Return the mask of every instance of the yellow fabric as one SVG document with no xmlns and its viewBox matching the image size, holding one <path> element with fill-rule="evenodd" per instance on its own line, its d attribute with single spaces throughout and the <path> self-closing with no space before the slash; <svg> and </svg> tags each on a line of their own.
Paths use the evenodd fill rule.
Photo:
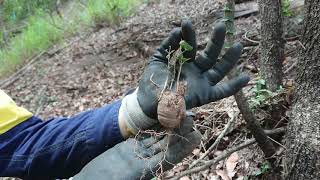
<svg viewBox="0 0 320 180">
<path fill-rule="evenodd" d="M 6 132 L 20 123 L 26 120 L 32 116 L 32 113 L 21 107 L 18 107 L 15 103 L 4 91 L 0 90 L 0 134 L 2 134 Z"/>
</svg>

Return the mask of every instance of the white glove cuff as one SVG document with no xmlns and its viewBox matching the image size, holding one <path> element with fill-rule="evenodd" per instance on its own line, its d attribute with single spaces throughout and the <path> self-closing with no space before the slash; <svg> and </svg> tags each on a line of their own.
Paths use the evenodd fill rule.
<svg viewBox="0 0 320 180">
<path fill-rule="evenodd" d="M 136 134 L 141 130 L 144 130 L 150 127 L 158 122 L 158 120 L 154 119 L 151 118 L 146 115 L 145 115 L 140 106 L 137 97 L 137 95 L 138 87 L 133 93 L 128 95 L 123 98 L 120 108 L 119 112 L 123 114 L 123 119 L 125 122 L 131 133 Z"/>
</svg>

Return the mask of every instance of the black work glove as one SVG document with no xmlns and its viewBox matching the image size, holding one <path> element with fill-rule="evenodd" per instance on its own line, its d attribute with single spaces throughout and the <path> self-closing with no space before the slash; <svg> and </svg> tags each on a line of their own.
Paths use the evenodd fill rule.
<svg viewBox="0 0 320 180">
<path fill-rule="evenodd" d="M 119 180 L 150 179 L 162 170 L 164 171 L 172 168 L 174 164 L 182 161 L 182 159 L 189 155 L 200 142 L 200 133 L 192 130 L 192 117 L 189 116 L 184 122 L 179 130 L 176 131 L 177 135 L 166 135 L 163 139 L 157 140 L 157 138 L 151 137 L 138 141 L 131 138 L 119 144 L 100 155 L 87 164 L 81 171 L 80 173 L 73 177 L 73 180 L 87 180 L 91 179 L 98 180 L 108 179 L 112 180 L 115 179 Z"/>
<path fill-rule="evenodd" d="M 185 96 L 187 109 L 200 106 L 230 96 L 234 94 L 248 83 L 250 77 L 243 75 L 232 80 L 217 85 L 236 64 L 241 54 L 242 49 L 242 45 L 239 43 L 234 44 L 226 53 L 221 60 L 217 62 L 220 53 L 224 43 L 226 29 L 224 24 L 219 24 L 215 27 L 211 38 L 207 45 L 206 49 L 196 58 L 196 41 L 195 32 L 190 21 L 186 20 L 182 22 L 182 27 L 174 30 L 167 39 L 162 42 L 161 46 L 157 50 L 150 60 L 149 64 L 146 68 L 139 84 L 139 89 L 137 93 L 138 101 L 144 113 L 151 118 L 157 118 L 157 108 L 159 93 L 159 88 L 155 84 L 160 85 L 162 89 L 169 72 L 167 66 L 168 60 L 166 57 L 168 54 L 167 49 L 175 50 L 179 48 L 179 41 L 184 40 L 193 47 L 193 50 L 184 54 L 184 57 L 191 59 L 185 63 L 184 63 L 181 74 L 181 80 L 187 81 L 187 90 Z M 150 82 L 151 75 L 154 83 Z"/>
<path fill-rule="evenodd" d="M 132 94 L 127 97 L 128 100 L 123 101 L 127 108 L 122 111 L 128 113 L 125 118 L 129 128 L 134 134 L 140 129 L 146 129 L 157 123 L 157 108 L 159 96 L 166 83 L 168 77 L 173 76 L 168 68 L 168 58 L 167 60 L 168 51 L 178 50 L 180 41 L 183 40 L 193 47 L 192 51 L 184 53 L 184 57 L 189 59 L 182 67 L 180 80 L 187 82 L 187 88 L 184 96 L 186 103 L 186 108 L 189 109 L 196 107 L 225 98 L 234 94 L 246 85 L 249 81 L 249 77 L 245 75 L 241 75 L 229 81 L 218 84 L 237 63 L 242 51 L 242 45 L 239 43 L 234 44 L 225 54 L 218 63 L 218 58 L 224 43 L 226 29 L 223 23 L 219 24 L 214 28 L 212 36 L 205 49 L 196 58 L 196 39 L 195 32 L 190 21 L 184 20 L 182 23 L 181 28 L 177 28 L 172 31 L 167 39 L 164 40 L 151 58 L 148 65 L 145 69 L 141 79 L 137 90 Z"/>
</svg>

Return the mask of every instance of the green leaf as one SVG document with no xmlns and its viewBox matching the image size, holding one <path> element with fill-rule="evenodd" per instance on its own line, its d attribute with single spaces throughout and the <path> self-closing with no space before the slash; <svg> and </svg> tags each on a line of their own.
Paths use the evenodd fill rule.
<svg viewBox="0 0 320 180">
<path fill-rule="evenodd" d="M 224 48 L 227 49 L 231 48 L 233 44 L 234 43 L 226 42 L 224 44 Z"/>
<path fill-rule="evenodd" d="M 266 85 L 266 83 L 264 79 L 259 79 L 257 82 L 257 84 L 264 85 Z"/>
<path fill-rule="evenodd" d="M 228 30 L 227 29 L 226 34 L 233 35 L 235 34 L 235 31 Z"/>
<path fill-rule="evenodd" d="M 233 10 L 227 6 L 225 6 L 223 10 L 226 11 L 232 12 Z"/>
<path fill-rule="evenodd" d="M 189 60 L 191 58 L 186 58 L 182 56 L 184 55 L 181 54 L 177 56 L 177 58 L 180 64 L 183 64 Z"/>
<path fill-rule="evenodd" d="M 255 174 L 255 176 L 258 176 L 262 174 L 262 172 L 259 168 Z"/>
<path fill-rule="evenodd" d="M 270 166 L 268 162 L 264 162 L 258 170 L 256 171 L 255 176 L 259 176 L 266 173 L 270 168 Z"/>
<path fill-rule="evenodd" d="M 188 51 L 192 51 L 193 49 L 194 48 L 185 41 L 183 39 L 182 42 L 181 40 L 179 44 L 181 49 L 188 52 Z"/>
<path fill-rule="evenodd" d="M 262 92 L 263 93 L 267 96 L 273 96 L 274 94 L 274 93 L 267 89 L 263 89 L 259 90 L 261 95 Z"/>
<path fill-rule="evenodd" d="M 290 8 L 290 4 L 291 2 L 290 1 L 292 0 L 282 0 L 282 14 L 287 17 L 291 17 L 293 14 Z"/>
<path fill-rule="evenodd" d="M 264 162 L 260 169 L 261 169 L 262 174 L 263 173 L 266 173 L 270 168 L 270 166 L 268 162 Z"/>
<path fill-rule="evenodd" d="M 260 105 L 260 102 L 258 98 L 257 99 L 253 98 L 252 100 L 251 98 L 251 102 L 254 104 L 252 105 Z"/>
</svg>

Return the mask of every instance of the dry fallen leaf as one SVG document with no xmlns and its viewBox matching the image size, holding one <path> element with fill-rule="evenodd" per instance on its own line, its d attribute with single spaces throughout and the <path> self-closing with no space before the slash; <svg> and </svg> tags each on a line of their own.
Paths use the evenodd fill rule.
<svg viewBox="0 0 320 180">
<path fill-rule="evenodd" d="M 197 148 L 193 150 L 192 154 L 194 154 L 196 156 L 200 156 L 200 149 Z"/>
<path fill-rule="evenodd" d="M 217 175 L 218 175 L 224 180 L 233 180 L 231 179 L 235 176 L 236 172 L 235 169 L 238 163 L 239 157 L 237 153 L 236 152 L 232 154 L 231 154 L 227 160 L 226 160 L 225 164 L 225 168 L 221 170 L 216 170 Z"/>
<path fill-rule="evenodd" d="M 229 176 L 231 180 L 233 178 L 236 173 L 235 168 L 238 162 L 239 158 L 238 154 L 235 152 L 236 153 L 232 153 L 228 159 L 226 161 L 226 170 L 228 173 L 228 178 Z"/>
<path fill-rule="evenodd" d="M 228 175 L 228 172 L 225 170 L 216 170 L 216 174 L 219 175 L 222 179 L 223 180 L 231 180 Z"/>
<path fill-rule="evenodd" d="M 244 176 L 241 176 L 236 179 L 237 180 L 244 180 Z"/>
<path fill-rule="evenodd" d="M 207 179 L 212 180 L 220 180 L 219 176 L 215 174 L 211 173 L 208 175 L 210 177 Z"/>
<path fill-rule="evenodd" d="M 181 180 L 189 180 L 191 179 L 187 176 L 184 176 L 179 179 Z"/>
</svg>

